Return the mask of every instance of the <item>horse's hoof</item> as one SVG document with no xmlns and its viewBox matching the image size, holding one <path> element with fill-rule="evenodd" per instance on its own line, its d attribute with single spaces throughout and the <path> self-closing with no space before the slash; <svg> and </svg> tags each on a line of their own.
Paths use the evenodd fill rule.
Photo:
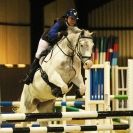
<svg viewBox="0 0 133 133">
<path fill-rule="evenodd" d="M 53 89 L 52 90 L 52 95 L 58 98 L 59 97 L 63 97 L 63 96 L 62 92 L 60 88 L 55 88 Z"/>
</svg>

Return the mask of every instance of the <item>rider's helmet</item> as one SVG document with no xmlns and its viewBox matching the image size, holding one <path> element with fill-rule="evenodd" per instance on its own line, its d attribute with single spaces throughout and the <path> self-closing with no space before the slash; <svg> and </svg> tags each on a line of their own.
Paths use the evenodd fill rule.
<svg viewBox="0 0 133 133">
<path fill-rule="evenodd" d="M 74 9 L 70 9 L 66 12 L 65 17 L 67 17 L 71 16 L 77 20 L 79 19 L 78 16 L 78 14 L 76 10 Z"/>
</svg>

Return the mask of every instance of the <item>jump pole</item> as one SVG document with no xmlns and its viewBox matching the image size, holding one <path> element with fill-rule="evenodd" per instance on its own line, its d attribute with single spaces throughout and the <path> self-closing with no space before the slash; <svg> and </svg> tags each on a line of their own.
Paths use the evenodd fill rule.
<svg viewBox="0 0 133 133">
<path fill-rule="evenodd" d="M 83 101 L 67 101 L 69 102 L 65 101 L 56 101 L 55 104 L 55 106 L 72 106 L 77 107 L 81 107 L 86 103 Z M 14 102 L 10 101 L 1 101 L 0 104 L 1 107 L 6 107 L 15 106 L 19 107 L 20 103 L 19 101 L 12 101 Z"/>
<path fill-rule="evenodd" d="M 55 102 L 55 106 L 69 106 L 80 107 L 85 106 L 85 99 L 84 102 L 82 98 L 82 101 L 75 101 L 74 102 L 75 98 L 74 96 L 69 96 L 74 99 L 72 100 L 74 101 L 57 101 Z M 2 107 L 6 107 L 15 106 L 19 107 L 20 103 L 19 101 L 0 101 L 0 106 Z M 128 95 L 110 95 L 110 100 L 116 99 L 117 100 L 128 100 Z M 93 101 L 89 101 L 88 105 L 89 104 L 104 104 L 104 101 L 102 100 L 95 100 Z"/>
<path fill-rule="evenodd" d="M 29 120 L 42 119 L 57 118 L 82 118 L 91 119 L 93 118 L 98 119 L 102 119 L 110 117 L 112 118 L 113 117 L 128 116 L 133 116 L 133 110 L 129 110 L 131 111 L 85 111 L 84 113 L 82 112 L 62 112 L 46 113 L 25 113 L 27 114 L 22 113 L 18 113 L 6 114 L 2 114 L 1 113 L 0 118 L 2 121 L 13 120 Z"/>
<path fill-rule="evenodd" d="M 113 130 L 125 130 L 129 128 L 129 125 L 96 125 L 98 126 L 94 125 L 88 125 L 84 126 L 85 125 L 81 126 L 62 126 L 56 127 L 58 126 L 46 127 L 33 127 L 17 128 L 0 128 L 0 133 L 18 133 L 22 132 L 27 133 L 38 133 L 36 132 L 40 133 L 53 132 L 75 132 L 79 131 L 77 132 L 82 131 L 98 131 Z"/>
</svg>

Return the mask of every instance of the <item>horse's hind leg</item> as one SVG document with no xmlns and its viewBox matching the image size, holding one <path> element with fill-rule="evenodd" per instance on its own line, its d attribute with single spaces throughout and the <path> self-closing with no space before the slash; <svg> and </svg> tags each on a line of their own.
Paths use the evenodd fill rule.
<svg viewBox="0 0 133 133">
<path fill-rule="evenodd" d="M 37 109 L 39 113 L 50 113 L 54 111 L 55 100 L 53 99 L 54 100 L 49 100 L 44 102 L 40 102 L 37 106 Z M 41 126 L 45 126 L 48 125 L 48 122 L 42 121 L 40 122 L 39 122 Z"/>
<path fill-rule="evenodd" d="M 20 104 L 19 109 L 16 111 L 19 113 L 29 113 L 33 112 L 36 108 L 36 106 L 33 102 L 33 98 L 29 91 L 29 89 L 30 89 L 28 85 L 24 85 L 23 91 L 21 95 Z"/>
<path fill-rule="evenodd" d="M 18 108 L 17 112 L 22 113 L 29 113 L 33 112 L 36 108 L 36 106 L 33 102 L 33 99 L 29 91 L 29 89 L 30 89 L 28 85 L 24 85 L 23 91 L 21 97 L 19 110 Z M 20 124 L 23 126 L 24 128 L 27 124 L 27 122 L 24 122 Z"/>
</svg>

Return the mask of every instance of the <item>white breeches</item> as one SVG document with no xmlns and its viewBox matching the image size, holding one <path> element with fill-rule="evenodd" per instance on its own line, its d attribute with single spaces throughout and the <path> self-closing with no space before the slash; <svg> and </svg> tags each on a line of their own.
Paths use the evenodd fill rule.
<svg viewBox="0 0 133 133">
<path fill-rule="evenodd" d="M 40 39 L 38 46 L 37 51 L 35 55 L 35 57 L 39 59 L 40 57 L 41 52 L 47 49 L 49 45 L 50 44 L 46 41 L 42 39 Z"/>
</svg>

